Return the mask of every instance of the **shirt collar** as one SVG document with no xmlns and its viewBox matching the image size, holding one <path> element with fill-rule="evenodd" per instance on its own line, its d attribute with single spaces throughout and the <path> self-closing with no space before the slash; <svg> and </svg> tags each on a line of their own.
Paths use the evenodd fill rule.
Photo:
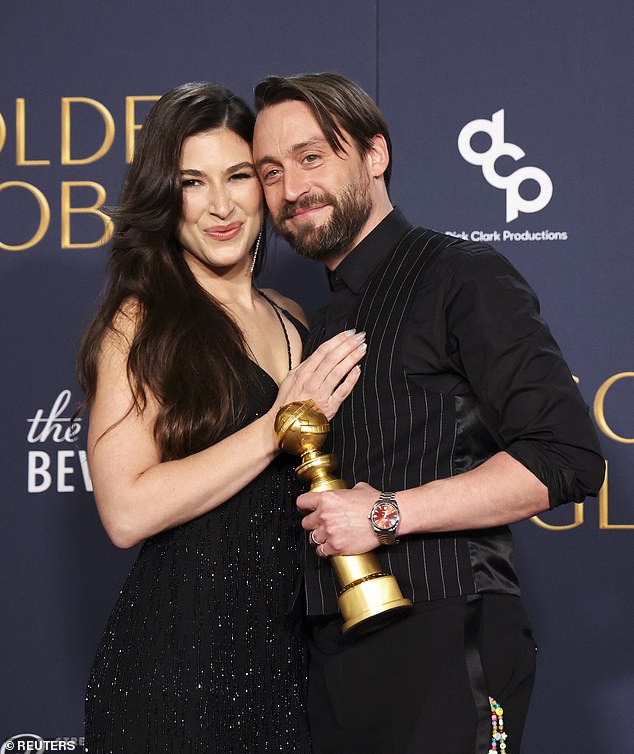
<svg viewBox="0 0 634 754">
<path fill-rule="evenodd" d="M 412 227 L 398 208 L 394 208 L 344 259 L 333 272 L 327 271 L 331 290 L 341 289 L 345 285 L 356 295 L 363 289 L 378 267 L 388 256 L 400 240 Z"/>
</svg>

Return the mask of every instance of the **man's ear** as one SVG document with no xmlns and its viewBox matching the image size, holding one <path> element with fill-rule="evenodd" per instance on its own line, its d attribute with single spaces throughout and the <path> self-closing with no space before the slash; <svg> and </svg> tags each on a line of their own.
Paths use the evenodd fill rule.
<svg viewBox="0 0 634 754">
<path fill-rule="evenodd" d="M 372 176 L 377 178 L 382 177 L 389 165 L 390 158 L 387 143 L 383 135 L 377 134 L 372 138 L 370 147 L 366 153 L 366 158 L 369 169 Z"/>
</svg>

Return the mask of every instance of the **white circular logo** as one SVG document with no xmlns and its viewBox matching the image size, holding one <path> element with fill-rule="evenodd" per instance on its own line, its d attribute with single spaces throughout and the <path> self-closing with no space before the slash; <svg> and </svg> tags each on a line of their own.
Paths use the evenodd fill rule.
<svg viewBox="0 0 634 754">
<path fill-rule="evenodd" d="M 525 152 L 517 145 L 504 140 L 504 109 L 500 109 L 489 119 L 477 119 L 469 122 L 462 129 L 458 137 L 458 148 L 462 157 L 471 164 L 481 166 L 484 177 L 490 185 L 506 191 L 506 220 L 509 222 L 516 219 L 520 213 L 535 213 L 546 207 L 552 197 L 553 187 L 551 179 L 544 170 L 531 166 L 521 167 L 507 176 L 501 176 L 495 169 L 496 160 L 502 156 L 508 156 L 517 161 L 525 156 Z M 491 140 L 490 148 L 482 153 L 472 149 L 471 141 L 474 135 L 481 132 L 487 134 Z M 527 180 L 535 181 L 539 187 L 539 194 L 534 199 L 524 199 L 520 193 L 520 185 Z"/>
</svg>

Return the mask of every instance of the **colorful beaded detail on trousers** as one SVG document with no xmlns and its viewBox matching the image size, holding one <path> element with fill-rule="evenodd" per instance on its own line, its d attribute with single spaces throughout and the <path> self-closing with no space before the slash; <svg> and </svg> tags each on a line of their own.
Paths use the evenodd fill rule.
<svg viewBox="0 0 634 754">
<path fill-rule="evenodd" d="M 491 739 L 491 745 L 488 754 L 507 754 L 507 745 L 506 743 L 507 735 L 504 731 L 503 709 L 492 696 L 488 696 L 491 712 L 491 722 L 492 726 Z"/>
</svg>

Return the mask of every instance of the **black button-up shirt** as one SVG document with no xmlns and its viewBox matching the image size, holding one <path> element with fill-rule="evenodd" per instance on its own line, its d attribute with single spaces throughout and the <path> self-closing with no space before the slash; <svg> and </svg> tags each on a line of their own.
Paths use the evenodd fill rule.
<svg viewBox="0 0 634 754">
<path fill-rule="evenodd" d="M 381 490 L 399 491 L 467 472 L 504 450 L 534 473 L 547 486 L 551 506 L 597 493 L 605 469 L 588 411 L 548 327 L 540 317 L 537 299 L 526 282 L 505 258 L 488 245 L 471 243 L 410 225 L 395 209 L 331 273 L 332 298 L 310 332 L 307 351 L 344 328 L 366 329 L 368 348 L 360 379 L 332 421 L 329 449 L 340 459 L 342 477 L 351 486 L 362 480 Z M 417 602 L 488 592 L 519 595 L 519 584 L 514 570 L 512 537 L 507 525 L 467 531 L 414 533 L 400 538 L 399 544 L 377 548 L 382 570 L 394 574 L 404 594 Z M 306 544 L 304 577 L 307 613 L 314 615 L 336 613 L 337 586 L 329 562 L 317 557 L 313 548 Z"/>
<path fill-rule="evenodd" d="M 447 396 L 476 395 L 482 420 L 499 446 L 535 474 L 548 488 L 551 507 L 566 502 L 583 500 L 587 494 L 597 494 L 603 478 L 604 464 L 588 411 L 560 351 L 545 322 L 539 316 L 539 302 L 529 285 L 507 260 L 488 245 L 458 241 L 429 265 L 405 318 L 402 360 L 411 383 Z M 329 275 L 332 292 L 328 307 L 318 314 L 313 329 L 322 332 L 321 341 L 346 328 L 366 286 L 411 227 L 399 210 L 395 208 Z"/>
</svg>

